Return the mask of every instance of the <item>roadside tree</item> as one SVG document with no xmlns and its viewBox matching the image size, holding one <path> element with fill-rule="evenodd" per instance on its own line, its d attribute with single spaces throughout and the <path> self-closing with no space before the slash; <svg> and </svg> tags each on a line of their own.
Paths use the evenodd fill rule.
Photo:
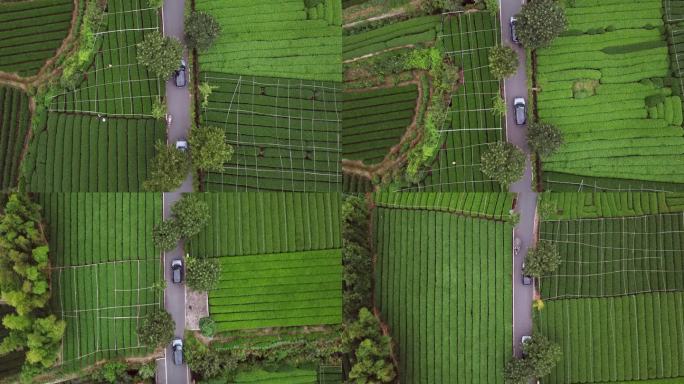
<svg viewBox="0 0 684 384">
<path fill-rule="evenodd" d="M 538 278 L 546 274 L 554 272 L 557 269 L 561 262 L 561 258 L 558 250 L 556 244 L 546 240 L 540 240 L 535 248 L 529 250 L 525 260 L 525 265 L 524 272 L 526 275 Z"/>
<path fill-rule="evenodd" d="M 497 78 L 501 79 L 506 78 L 515 73 L 519 65 L 519 61 L 517 53 L 509 46 L 498 46 L 490 48 L 489 52 L 489 64 L 491 73 Z"/>
<path fill-rule="evenodd" d="M 558 150 L 564 143 L 564 138 L 562 132 L 555 126 L 551 124 L 540 122 L 532 122 L 528 124 L 527 139 L 528 144 L 531 149 L 539 154 L 542 158 L 550 156 Z"/>
<path fill-rule="evenodd" d="M 525 162 L 525 155 L 519 148 L 512 144 L 503 141 L 490 144 L 488 150 L 481 155 L 481 169 L 484 174 L 506 187 L 521 178 L 524 172 Z"/>
<path fill-rule="evenodd" d="M 204 52 L 210 48 L 215 40 L 219 35 L 221 31 L 220 24 L 208 13 L 200 11 L 192 11 L 185 21 L 185 41 L 189 48 L 196 49 L 200 52 Z"/>
<path fill-rule="evenodd" d="M 524 47 L 531 49 L 543 48 L 547 46 L 559 35 L 566 29 L 567 21 L 563 7 L 556 0 L 536 0 L 529 2 L 522 7 L 522 11 L 517 16 L 516 33 L 519 40 Z"/>
<path fill-rule="evenodd" d="M 180 42 L 176 39 L 168 36 L 164 36 L 159 32 L 155 31 L 145 35 L 145 40 L 138 44 L 138 59 L 139 63 L 146 67 L 153 75 L 162 79 L 169 78 L 178 67 L 182 58 L 183 48 Z"/>
</svg>

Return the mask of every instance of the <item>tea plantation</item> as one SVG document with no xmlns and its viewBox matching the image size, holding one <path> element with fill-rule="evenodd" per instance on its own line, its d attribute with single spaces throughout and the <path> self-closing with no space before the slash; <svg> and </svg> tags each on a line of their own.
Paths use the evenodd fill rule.
<svg viewBox="0 0 684 384">
<path fill-rule="evenodd" d="M 46 61 L 54 56 L 69 32 L 71 25 L 74 2 L 70 0 L 36 0 L 29 2 L 0 2 L 0 33 L 3 37 L 0 43 L 0 71 L 17 73 L 22 76 L 31 76 L 36 74 L 44 65 Z"/>
<path fill-rule="evenodd" d="M 660 0 L 634 1 L 602 1 L 579 0 L 566 7 L 568 30 L 547 48 L 536 50 L 537 82 L 542 91 L 538 93 L 538 115 L 541 120 L 557 125 L 564 133 L 565 143 L 557 153 L 543 160 L 543 180 L 546 188 L 557 190 L 576 190 L 584 188 L 634 190 L 649 188 L 659 190 L 680 190 L 684 179 L 681 168 L 684 139 L 682 132 L 682 107 L 680 81 L 669 76 L 677 57 L 669 54 L 663 19 L 664 8 Z"/>
<path fill-rule="evenodd" d="M 461 194 L 443 193 L 429 194 L 404 193 L 375 195 L 378 204 L 373 217 L 374 239 L 377 256 L 375 275 L 375 299 L 382 319 L 387 325 L 396 345 L 401 382 L 453 383 L 458 382 L 503 383 L 503 367 L 512 352 L 511 304 L 511 278 L 512 226 L 498 218 L 510 209 L 513 196 L 505 194 Z"/>
<path fill-rule="evenodd" d="M 19 174 L 19 167 L 20 161 L 25 150 L 25 144 L 29 130 L 30 119 L 29 102 L 27 95 L 20 91 L 13 88 L 5 87 L 0 87 L 0 173 L 0 190 L 5 190 L 16 185 Z"/>
<path fill-rule="evenodd" d="M 684 377 L 684 367 L 679 356 L 684 345 L 684 320 L 681 316 L 684 286 L 681 276 L 684 239 L 684 197 L 680 194 L 652 193 L 562 193 L 544 197 L 555 202 L 556 214 L 541 221 L 539 238 L 557 244 L 562 262 L 556 271 L 542 277 L 539 283 L 541 296 L 545 301 L 544 309 L 536 313 L 535 329 L 560 345 L 563 352 L 563 358 L 544 383 L 570 383 L 579 382 L 596 383 Z"/>
<path fill-rule="evenodd" d="M 152 350 L 137 339 L 137 327 L 145 314 L 162 306 L 162 292 L 153 286 L 162 278 L 159 250 L 154 247 L 151 236 L 153 226 L 162 219 L 162 203 L 160 194 L 96 193 L 54 193 L 39 195 L 47 225 L 52 264 L 53 308 L 68 325 L 63 339 L 61 364 L 67 368 L 88 367 L 98 360 L 130 356 L 146 355 Z"/>
<path fill-rule="evenodd" d="M 339 219 L 339 195 L 332 193 L 209 193 L 197 195 L 207 202 L 214 213 L 207 228 L 191 240 L 188 247 L 191 257 L 216 257 L 223 268 L 217 288 L 208 293 L 211 317 L 217 322 L 218 331 L 244 329 L 341 323 L 342 299 L 341 286 L 342 282 L 341 245 Z"/>
</svg>

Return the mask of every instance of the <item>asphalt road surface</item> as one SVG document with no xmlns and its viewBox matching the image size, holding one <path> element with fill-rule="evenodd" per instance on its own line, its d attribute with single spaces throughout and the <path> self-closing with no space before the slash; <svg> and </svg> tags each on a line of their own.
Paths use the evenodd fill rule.
<svg viewBox="0 0 684 384">
<path fill-rule="evenodd" d="M 167 285 L 164 296 L 164 304 L 166 309 L 171 315 L 176 325 L 174 336 L 183 338 L 185 326 L 185 309 L 186 289 L 184 284 L 172 284 L 171 279 L 171 262 L 176 259 L 184 259 L 184 245 L 181 241 L 176 249 L 164 253 L 164 274 Z M 172 121 L 167 130 L 167 142 L 174 145 L 177 140 L 187 138 L 190 125 L 190 95 L 187 87 L 181 88 L 176 87 L 174 82 L 170 80 L 166 86 L 166 96 L 168 112 L 172 117 Z M 168 346 L 165 351 L 165 358 L 157 360 L 157 383 L 168 384 L 184 384 L 190 382 L 188 368 L 185 364 L 178 366 L 173 363 L 171 346 Z M 172 36 L 182 40 L 183 36 L 184 14 L 184 0 L 166 0 L 163 7 L 164 35 Z M 165 220 L 171 216 L 170 207 L 182 197 L 182 193 L 193 191 L 191 174 L 190 173 L 178 190 L 163 194 L 163 213 Z"/>
<path fill-rule="evenodd" d="M 511 185 L 510 191 L 517 193 L 517 205 L 516 210 L 520 215 L 520 222 L 514 230 L 514 236 L 521 240 L 521 248 L 518 255 L 514 257 L 513 293 L 513 336 L 514 353 L 519 356 L 521 352 L 521 338 L 525 335 L 531 335 L 532 329 L 532 313 L 533 287 L 522 285 L 522 264 L 528 248 L 534 245 L 534 228 L 537 194 L 531 190 L 532 172 L 529 156 L 529 149 L 526 143 L 526 135 L 527 127 L 516 125 L 513 107 L 513 99 L 518 96 L 527 99 L 527 82 L 525 70 L 525 50 L 511 41 L 510 18 L 521 11 L 522 0 L 501 0 L 501 20 L 502 40 L 504 45 L 509 45 L 515 49 L 518 54 L 520 65 L 517 72 L 505 81 L 505 99 L 508 109 L 506 124 L 507 140 L 522 149 L 528 156 L 526 168 L 522 179 Z M 527 101 L 528 106 L 532 103 Z"/>
</svg>

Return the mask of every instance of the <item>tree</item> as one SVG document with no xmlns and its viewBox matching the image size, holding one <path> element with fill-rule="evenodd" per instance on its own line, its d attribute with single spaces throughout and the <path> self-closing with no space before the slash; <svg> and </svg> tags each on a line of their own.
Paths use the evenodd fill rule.
<svg viewBox="0 0 684 384">
<path fill-rule="evenodd" d="M 489 145 L 488 151 L 481 155 L 481 171 L 486 175 L 504 186 L 507 186 L 521 178 L 523 174 L 525 165 L 525 155 L 519 148 L 514 145 L 507 142 L 497 142 Z"/>
<path fill-rule="evenodd" d="M 187 286 L 196 291 L 209 291 L 214 289 L 219 280 L 221 271 L 221 264 L 215 259 L 200 259 L 192 257 L 186 257 L 186 282 Z"/>
<path fill-rule="evenodd" d="M 530 148 L 542 157 L 546 157 L 550 156 L 558 150 L 564 143 L 563 133 L 555 126 L 551 124 L 540 122 L 532 122 L 528 124 L 527 141 Z"/>
<path fill-rule="evenodd" d="M 499 12 L 499 0 L 484 0 L 485 5 L 487 10 L 491 13 L 495 14 Z"/>
<path fill-rule="evenodd" d="M 464 9 L 463 5 L 459 2 L 454 0 L 421 0 L 420 4 L 420 8 L 424 13 L 432 14 L 438 12 L 451 12 L 460 11 Z"/>
<path fill-rule="evenodd" d="M 161 8 L 164 2 L 164 0 L 147 0 L 148 6 L 152 8 Z"/>
<path fill-rule="evenodd" d="M 551 371 L 561 359 L 562 353 L 560 348 L 557 344 L 550 341 L 544 336 L 540 334 L 535 334 L 532 338 L 526 341 L 523 345 L 523 352 L 526 357 L 524 359 L 529 361 L 531 368 L 531 377 L 541 378 L 548 375 Z"/>
<path fill-rule="evenodd" d="M 137 376 L 141 379 L 143 380 L 152 379 L 155 377 L 156 368 L 154 363 L 144 363 L 146 364 L 142 364 L 138 370 L 138 372 Z"/>
<path fill-rule="evenodd" d="M 219 350 L 213 349 L 205 345 L 196 338 L 194 334 L 190 332 L 186 332 L 185 336 L 184 353 L 185 360 L 192 372 L 198 374 L 204 379 L 209 379 L 220 376 L 229 376 L 233 374 L 237 367 L 237 358 L 228 350 Z"/>
<path fill-rule="evenodd" d="M 137 55 L 139 63 L 146 67 L 154 76 L 164 79 L 170 77 L 175 70 L 179 67 L 183 52 L 183 48 L 181 44 L 177 39 L 168 36 L 164 36 L 159 32 L 156 31 L 145 34 L 145 40 L 138 44 Z"/>
<path fill-rule="evenodd" d="M 165 120 L 168 111 L 167 110 L 167 106 L 165 102 L 160 98 L 162 97 L 158 97 L 153 103 L 151 114 L 152 114 L 152 117 L 158 120 Z"/>
<path fill-rule="evenodd" d="M 192 11 L 185 21 L 185 41 L 189 48 L 196 49 L 200 52 L 204 52 L 210 48 L 215 40 L 219 35 L 221 31 L 221 26 L 212 16 L 205 12 L 199 11 Z"/>
<path fill-rule="evenodd" d="M 366 202 L 363 197 L 350 195 L 343 197 L 342 210 L 343 265 L 344 269 L 343 278 L 344 283 L 343 298 L 343 312 L 345 320 L 352 321 L 357 317 L 362 307 L 368 307 L 372 305 L 371 298 L 372 265 L 371 246 L 367 235 L 369 226 L 369 212 Z"/>
<path fill-rule="evenodd" d="M 502 79 L 510 76 L 515 73 L 519 65 L 519 61 L 517 53 L 509 46 L 496 46 L 489 49 L 489 64 L 491 73 L 497 78 Z"/>
<path fill-rule="evenodd" d="M 559 252 L 555 243 L 545 240 L 540 240 L 537 245 L 537 247 L 529 250 L 525 260 L 524 274 L 538 278 L 544 275 L 555 271 L 561 263 L 561 258 Z"/>
<path fill-rule="evenodd" d="M 195 167 L 203 171 L 219 171 L 223 169 L 223 164 L 232 157 L 234 151 L 232 146 L 226 142 L 225 133 L 223 129 L 213 126 L 197 127 L 191 129 L 189 140 L 191 151 L 192 160 Z"/>
<path fill-rule="evenodd" d="M 182 199 L 173 205 L 171 209 L 176 224 L 178 228 L 178 232 L 181 238 L 186 238 L 191 237 L 199 233 L 202 228 L 206 226 L 210 218 L 209 207 L 207 203 L 201 200 L 195 195 L 185 194 Z"/>
<path fill-rule="evenodd" d="M 506 384 L 528 384 L 531 378 L 531 374 L 532 370 L 530 366 L 529 361 L 522 359 L 513 358 L 506 363 L 504 370 L 504 380 Z"/>
<path fill-rule="evenodd" d="M 498 95 L 493 98 L 493 102 L 492 111 L 494 115 L 498 117 L 504 117 L 507 111 L 507 107 L 503 98 L 499 95 Z"/>
<path fill-rule="evenodd" d="M 138 338 L 144 345 L 156 348 L 169 343 L 173 339 L 174 335 L 175 324 L 169 313 L 162 309 L 150 312 L 144 317 L 142 322 L 138 327 Z"/>
<path fill-rule="evenodd" d="M 189 160 L 186 153 L 171 146 L 166 145 L 162 141 L 158 141 L 155 145 L 156 154 L 151 161 L 150 172 L 150 176 L 143 184 L 143 188 L 147 191 L 170 191 L 179 188 L 182 184 L 189 171 Z"/>
<path fill-rule="evenodd" d="M 558 213 L 558 209 L 557 202 L 553 199 L 550 191 L 546 191 L 538 195 L 538 200 L 539 214 L 542 219 L 550 219 Z"/>
<path fill-rule="evenodd" d="M 157 247 L 164 251 L 169 251 L 175 248 L 178 242 L 181 238 L 179 227 L 173 219 L 165 220 L 155 225 L 153 229 L 153 241 L 156 247 Z"/>
<path fill-rule="evenodd" d="M 391 339 L 381 333 L 379 320 L 366 308 L 362 308 L 359 312 L 358 320 L 345 326 L 342 336 L 343 351 L 351 354 L 352 369 L 349 376 L 354 382 L 367 383 L 392 383 L 397 374 L 391 358 Z"/>
<path fill-rule="evenodd" d="M 564 10 L 560 4 L 554 0 L 534 0 L 526 3 L 517 17 L 516 32 L 518 38 L 522 45 L 530 49 L 542 48 L 547 46 L 559 35 L 566 29 L 567 21 Z"/>
</svg>

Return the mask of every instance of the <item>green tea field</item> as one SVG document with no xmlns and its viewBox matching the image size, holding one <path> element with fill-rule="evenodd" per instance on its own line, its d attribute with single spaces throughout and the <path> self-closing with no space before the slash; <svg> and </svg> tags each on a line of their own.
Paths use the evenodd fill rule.
<svg viewBox="0 0 684 384">
<path fill-rule="evenodd" d="M 15 186 L 19 173 L 19 165 L 29 130 L 30 121 L 29 102 L 27 95 L 20 91 L 9 87 L 0 87 L 0 190 L 4 190 L 11 187 Z"/>
<path fill-rule="evenodd" d="M 235 153 L 230 161 L 225 164 L 222 172 L 210 172 L 205 175 L 202 185 L 205 191 L 246 191 L 255 190 L 333 192 L 339 190 L 341 181 L 340 168 L 340 133 L 342 96 L 338 84 L 329 82 L 243 76 L 204 72 L 201 79 L 216 87 L 210 96 L 208 106 L 202 110 L 202 123 L 224 128 L 228 142 L 235 147 Z"/>
<path fill-rule="evenodd" d="M 684 151 L 684 138 L 682 134 L 682 93 L 679 83 L 669 75 L 678 56 L 670 56 L 663 25 L 663 3 L 659 0 L 635 1 L 620 1 L 612 0 L 601 2 L 578 0 L 566 8 L 568 31 L 554 41 L 550 47 L 537 50 L 537 82 L 542 91 L 538 93 L 538 112 L 540 120 L 557 125 L 564 134 L 565 143 L 557 153 L 543 160 L 543 181 L 546 188 L 560 191 L 589 189 L 608 190 L 681 190 L 684 179 L 681 164 Z"/>
<path fill-rule="evenodd" d="M 96 45 L 98 49 L 92 64 L 85 74 L 85 80 L 74 90 L 66 90 L 54 96 L 50 104 L 50 111 L 58 112 L 94 114 L 110 117 L 151 117 L 152 104 L 160 95 L 164 95 L 164 83 L 150 74 L 137 60 L 137 44 L 143 41 L 145 34 L 159 29 L 159 18 L 157 9 L 147 7 L 146 1 L 136 0 L 118 0 L 109 2 L 104 18 L 104 29 L 96 33 Z"/>
<path fill-rule="evenodd" d="M 152 227 L 162 219 L 162 203 L 160 194 L 92 193 L 53 193 L 39 195 L 47 226 L 51 253 L 53 294 L 52 298 L 54 310 L 67 324 L 61 351 L 61 365 L 71 368 L 86 367 L 99 360 L 144 355 L 151 352 L 150 348 L 140 343 L 137 337 L 137 326 L 145 314 L 162 306 L 162 291 L 154 287 L 162 278 L 159 250 L 154 247 L 151 237 Z"/>
<path fill-rule="evenodd" d="M 165 140 L 166 133 L 164 123 L 151 119 L 137 119 L 109 118 L 104 122 L 96 116 L 83 114 L 73 114 L 51 113 L 48 117 L 46 128 L 33 137 L 25 162 L 26 178 L 28 187 L 31 191 L 52 192 L 69 192 L 73 191 L 102 192 L 110 191 L 131 192 L 140 191 L 148 173 L 148 165 L 155 153 L 154 144 L 157 140 Z"/>
<path fill-rule="evenodd" d="M 418 97 L 418 87 L 414 84 L 360 92 L 344 92 L 344 98 L 342 115 L 342 155 L 344 159 L 355 160 L 360 160 L 367 164 L 374 164 L 383 160 L 393 146 L 397 145 L 405 131 L 413 121 Z"/>
<path fill-rule="evenodd" d="M 339 220 L 340 210 L 339 195 L 334 193 L 207 193 L 196 195 L 208 203 L 213 214 L 210 222 L 200 234 L 190 240 L 188 250 L 192 257 L 217 257 L 222 266 L 221 278 L 217 288 L 209 293 L 210 315 L 217 323 L 218 331 L 243 329 L 341 323 L 342 283 L 341 245 Z"/>
<path fill-rule="evenodd" d="M 503 368 L 512 351 L 512 283 L 511 279 L 512 225 L 495 218 L 510 210 L 513 196 L 505 194 L 467 194 L 436 193 L 425 199 L 424 194 L 406 193 L 399 197 L 388 195 L 374 195 L 378 200 L 374 215 L 374 242 L 377 254 L 375 265 L 375 303 L 396 344 L 395 351 L 399 361 L 398 369 L 401 382 L 422 383 L 503 383 Z M 473 218 L 478 215 L 495 217 L 493 218 Z M 458 202 L 470 199 L 468 204 Z M 397 205 L 391 203 L 404 201 Z"/>
<path fill-rule="evenodd" d="M 442 127 L 443 143 L 425 178 L 418 187 L 409 189 L 427 191 L 498 191 L 502 188 L 495 182 L 487 178 L 479 169 L 481 155 L 487 148 L 488 144 L 506 139 L 503 119 L 493 109 L 493 99 L 500 94 L 500 82 L 490 73 L 488 57 L 490 48 L 501 43 L 498 15 L 485 12 L 449 15 L 443 19 L 442 30 L 438 37 L 438 46 L 461 68 L 462 78 L 453 98 L 446 125 Z"/>
<path fill-rule="evenodd" d="M 684 236 L 684 195 L 668 193 L 554 193 L 543 198 L 554 201 L 557 212 L 541 221 L 539 238 L 557 244 L 562 262 L 555 272 L 542 277 L 539 286 L 545 309 L 535 313 L 535 332 L 540 332 L 561 346 L 564 357 L 543 383 L 586 383 L 627 382 L 631 380 L 651 380 L 684 377 L 684 368 L 680 358 L 684 344 L 684 320 L 682 313 L 684 282 L 681 277 Z"/>
<path fill-rule="evenodd" d="M 274 2 L 263 0 L 234 0 L 229 3 L 219 0 L 198 0 L 195 4 L 195 10 L 208 12 L 217 19 L 222 29 L 221 35 L 212 48 L 199 56 L 199 62 L 202 70 L 239 75 L 266 76 L 296 79 L 341 82 L 341 0 L 308 1 L 300 0 L 285 0 Z"/>
<path fill-rule="evenodd" d="M 43 66 L 47 60 L 54 56 L 69 32 L 71 25 L 74 2 L 70 0 L 35 0 L 28 2 L 0 2 L 0 34 L 3 38 L 0 42 L 0 71 L 17 73 L 22 76 L 31 76 L 36 74 Z"/>
</svg>

